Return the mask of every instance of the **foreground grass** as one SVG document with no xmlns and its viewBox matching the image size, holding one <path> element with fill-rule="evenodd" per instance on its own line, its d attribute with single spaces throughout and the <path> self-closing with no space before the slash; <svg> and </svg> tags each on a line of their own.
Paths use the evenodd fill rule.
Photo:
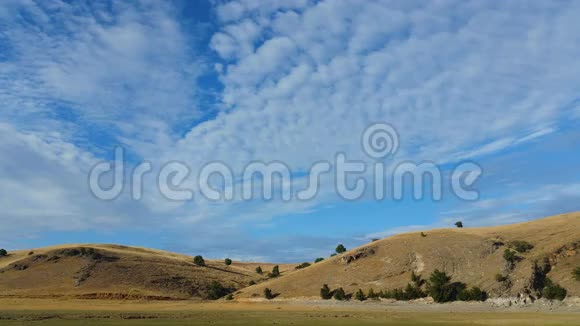
<svg viewBox="0 0 580 326">
<path fill-rule="evenodd" d="M 5 325 L 179 325 L 318 325 L 339 325 L 455 325 L 459 326 L 468 325 L 579 325 L 579 314 L 526 313 L 514 312 L 497 313 L 493 312 L 450 313 L 392 312 L 355 312 L 323 311 L 319 312 L 307 311 L 197 311 L 153 312 L 67 311 L 1 311 L 0 316 L 0 324 Z"/>
</svg>

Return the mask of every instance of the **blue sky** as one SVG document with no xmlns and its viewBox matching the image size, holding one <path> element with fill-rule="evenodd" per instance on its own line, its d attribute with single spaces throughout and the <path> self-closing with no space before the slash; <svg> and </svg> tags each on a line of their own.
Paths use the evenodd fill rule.
<svg viewBox="0 0 580 326">
<path fill-rule="evenodd" d="M 351 247 L 398 232 L 450 226 L 459 219 L 468 227 L 512 223 L 580 209 L 579 143 L 580 139 L 580 22 L 580 3 L 576 1 L 364 1 L 103 1 L 0 1 L 0 247 L 15 249 L 64 243 L 103 242 L 145 246 L 216 258 L 228 257 L 247 260 L 302 261 L 329 255 L 338 242 Z M 368 197 L 348 202 L 335 195 L 331 178 L 321 178 L 320 194 L 310 201 L 252 200 L 213 202 L 197 196 L 192 201 L 173 202 L 157 194 L 154 173 L 144 179 L 144 199 L 135 202 L 126 191 L 114 201 L 101 201 L 90 193 L 87 179 L 92 166 L 101 161 L 112 161 L 116 146 L 125 148 L 127 170 L 146 160 L 158 171 L 163 164 L 172 161 L 186 162 L 194 172 L 212 160 L 226 163 L 239 179 L 242 168 L 251 161 L 282 161 L 295 171 L 292 185 L 302 185 L 313 162 L 333 159 L 337 151 L 370 162 L 361 152 L 360 137 L 366 126 L 383 121 L 396 128 L 400 138 L 399 151 L 387 163 L 432 161 L 448 175 L 455 165 L 468 161 L 477 163 L 485 171 L 475 185 L 480 200 L 464 202 L 445 189 L 443 199 L 374 200 Z"/>
</svg>

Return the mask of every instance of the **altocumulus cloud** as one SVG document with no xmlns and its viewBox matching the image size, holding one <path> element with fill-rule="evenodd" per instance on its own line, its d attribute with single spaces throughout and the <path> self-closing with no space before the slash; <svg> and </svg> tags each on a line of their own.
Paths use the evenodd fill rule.
<svg viewBox="0 0 580 326">
<path fill-rule="evenodd" d="M 121 200 L 103 206 L 92 198 L 80 178 L 96 160 L 109 159 L 113 145 L 123 143 L 135 160 L 148 160 L 157 165 L 168 160 L 186 161 L 195 171 L 210 159 L 226 162 L 237 172 L 250 160 L 283 161 L 296 171 L 306 171 L 314 161 L 332 159 L 337 151 L 345 151 L 351 158 L 366 159 L 360 148 L 360 133 L 372 122 L 387 121 L 398 129 L 402 141 L 397 159 L 424 160 L 446 163 L 492 155 L 544 138 L 578 119 L 577 91 L 580 87 L 580 46 L 578 1 L 520 3 L 516 2 L 449 1 L 425 2 L 397 1 L 280 1 L 264 3 L 250 0 L 215 3 L 213 27 L 186 31 L 180 21 L 179 6 L 164 2 L 97 3 L 33 2 L 2 2 L 1 9 L 0 101 L 3 133 L 13 139 L 1 147 L 28 163 L 15 165 L 4 158 L 0 161 L 0 179 L 9 181 L 4 189 L 11 213 L 0 213 L 0 219 L 17 224 L 26 215 L 26 223 L 44 225 L 39 220 L 49 215 L 55 222 L 47 227 L 65 230 L 76 217 L 77 228 L 100 229 L 105 225 L 128 226 L 136 212 L 147 221 L 163 220 L 169 233 L 186 226 L 204 228 L 212 226 L 263 223 L 278 215 L 315 213 L 317 208 L 337 200 L 329 192 L 333 180 L 323 179 L 321 195 L 311 202 L 245 202 L 209 203 L 199 198 L 189 203 L 170 203 L 151 193 L 139 204 Z M 198 77 L 209 74 L 220 81 L 219 105 L 210 108 L 200 105 L 197 91 L 206 87 Z M 191 44 L 207 29 L 207 44 Z M 47 195 L 37 192 L 49 186 L 56 190 Z M 258 256 L 258 248 L 249 248 L 248 256 Z M 148 188 L 154 187 L 154 179 L 148 178 Z M 227 231 L 234 237 L 243 231 Z M 211 119 L 199 119 L 211 112 Z M 25 173 L 26 179 L 13 177 Z M 326 241 L 311 241 L 317 246 Z M 192 126 L 177 132 L 184 125 Z"/>
</svg>

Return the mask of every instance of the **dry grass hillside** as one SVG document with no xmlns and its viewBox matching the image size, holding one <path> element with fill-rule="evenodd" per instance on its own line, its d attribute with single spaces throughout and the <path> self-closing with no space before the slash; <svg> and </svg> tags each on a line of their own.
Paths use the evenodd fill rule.
<svg viewBox="0 0 580 326">
<path fill-rule="evenodd" d="M 424 232 L 425 236 L 418 232 L 401 234 L 367 244 L 288 275 L 249 287 L 238 292 L 236 298 L 262 297 L 264 288 L 269 288 L 281 297 L 319 297 L 321 285 L 328 284 L 332 290 L 342 286 L 350 294 L 360 288 L 366 291 L 371 288 L 378 291 L 403 287 L 410 282 L 411 273 L 415 272 L 426 279 L 433 270 L 439 269 L 452 276 L 452 281 L 464 282 L 469 286 L 478 286 L 493 296 L 515 296 L 519 294 L 536 295 L 538 284 L 547 276 L 567 289 L 569 295 L 580 296 L 580 283 L 572 278 L 571 271 L 580 265 L 580 213 L 570 213 L 525 223 L 495 227 L 439 229 Z M 534 248 L 525 253 L 517 253 L 519 259 L 511 266 L 503 257 L 505 249 L 513 245 L 513 241 L 528 241 Z M 497 273 L 507 276 L 509 280 L 500 283 L 496 280 Z"/>
<path fill-rule="evenodd" d="M 193 262 L 193 257 L 157 250 L 115 245 L 82 244 L 50 247 L 10 252 L 8 256 L 0 257 L 0 296 L 17 297 L 53 297 L 148 299 L 184 299 L 205 297 L 211 281 L 217 281 L 225 287 L 232 289 L 239 289 L 247 286 L 250 281 L 259 281 L 264 279 L 266 274 L 260 275 L 255 272 L 256 267 L 261 266 L 267 273 L 275 264 L 267 264 L 234 262 L 229 267 L 222 261 L 206 260 L 206 266 L 196 266 Z M 294 265 L 279 265 L 283 275 L 292 269 Z"/>
</svg>

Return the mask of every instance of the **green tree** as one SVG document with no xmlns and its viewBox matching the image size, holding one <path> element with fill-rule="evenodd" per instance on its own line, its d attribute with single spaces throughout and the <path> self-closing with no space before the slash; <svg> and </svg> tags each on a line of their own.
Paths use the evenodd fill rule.
<svg viewBox="0 0 580 326">
<path fill-rule="evenodd" d="M 301 269 L 311 266 L 311 264 L 307 262 L 303 262 L 305 263 L 302 263 L 299 265 L 294 268 L 296 269 Z"/>
<path fill-rule="evenodd" d="M 365 301 L 366 299 L 366 297 L 363 291 L 361 290 L 363 289 L 359 289 L 355 294 L 355 299 L 361 301 Z"/>
<path fill-rule="evenodd" d="M 327 284 L 324 284 L 322 288 L 320 290 L 320 295 L 322 299 L 327 300 L 331 298 L 332 298 L 332 292 L 330 289 Z"/>
<path fill-rule="evenodd" d="M 205 266 L 205 261 L 201 255 L 198 255 L 194 257 L 194 264 L 198 266 Z"/>
<path fill-rule="evenodd" d="M 463 228 L 463 225 L 461 221 L 457 221 L 455 224 L 456 227 L 459 228 Z"/>
<path fill-rule="evenodd" d="M 263 271 L 261 267 L 262 266 L 257 266 L 259 267 L 256 267 L 255 271 L 257 272 L 255 273 L 262 274 L 263 272 Z"/>
<path fill-rule="evenodd" d="M 8 252 L 4 249 L 0 249 L 0 257 L 5 256 L 7 256 Z"/>
<path fill-rule="evenodd" d="M 534 246 L 528 242 L 521 240 L 516 240 L 509 243 L 509 246 L 515 249 L 517 252 L 522 253 L 529 251 L 534 248 Z"/>
<path fill-rule="evenodd" d="M 337 254 L 341 254 L 347 251 L 347 250 L 343 244 L 339 244 L 336 248 L 335 250 Z"/>
<path fill-rule="evenodd" d="M 437 268 L 430 276 L 427 284 L 427 288 L 428 294 L 432 297 L 435 302 L 443 302 L 454 301 L 450 299 L 451 292 L 449 288 L 451 277 L 447 276 L 446 272 L 439 271 Z"/>
<path fill-rule="evenodd" d="M 343 288 L 341 287 L 337 289 L 336 289 L 333 294 L 333 298 L 336 300 L 340 300 L 341 301 L 346 300 L 346 294 Z"/>
<path fill-rule="evenodd" d="M 318 258 L 316 258 L 314 262 L 315 263 L 316 263 L 320 262 L 324 260 L 324 258 L 320 257 Z"/>
<path fill-rule="evenodd" d="M 228 266 L 232 264 L 232 260 L 230 258 L 226 258 L 224 261 L 225 265 L 226 265 Z"/>
<path fill-rule="evenodd" d="M 280 274 L 279 270 L 279 266 L 277 265 L 273 267 L 272 271 L 269 275 L 270 278 L 274 278 L 279 276 Z"/>
<path fill-rule="evenodd" d="M 216 300 L 228 294 L 229 290 L 221 285 L 218 281 L 214 281 L 210 284 L 207 295 L 207 299 L 212 300 Z"/>
<path fill-rule="evenodd" d="M 274 294 L 273 294 L 271 289 L 267 288 L 265 288 L 264 291 L 264 297 L 269 300 L 274 298 Z"/>
<path fill-rule="evenodd" d="M 459 292 L 457 296 L 457 299 L 461 301 L 483 301 L 487 300 L 487 294 L 484 290 L 483 292 L 479 287 L 472 287 L 474 288 L 464 290 Z"/>
<path fill-rule="evenodd" d="M 542 296 L 550 300 L 562 300 L 566 297 L 567 293 L 566 289 L 555 283 L 548 278 L 546 278 L 545 282 L 545 286 L 542 291 Z"/>
<path fill-rule="evenodd" d="M 514 263 L 519 260 L 519 258 L 516 253 L 516 252 L 509 249 L 505 249 L 503 256 L 504 259 L 508 262 L 513 264 Z"/>
<path fill-rule="evenodd" d="M 574 278 L 576 281 L 580 281 L 580 267 L 576 267 L 573 271 L 572 274 Z"/>
</svg>

